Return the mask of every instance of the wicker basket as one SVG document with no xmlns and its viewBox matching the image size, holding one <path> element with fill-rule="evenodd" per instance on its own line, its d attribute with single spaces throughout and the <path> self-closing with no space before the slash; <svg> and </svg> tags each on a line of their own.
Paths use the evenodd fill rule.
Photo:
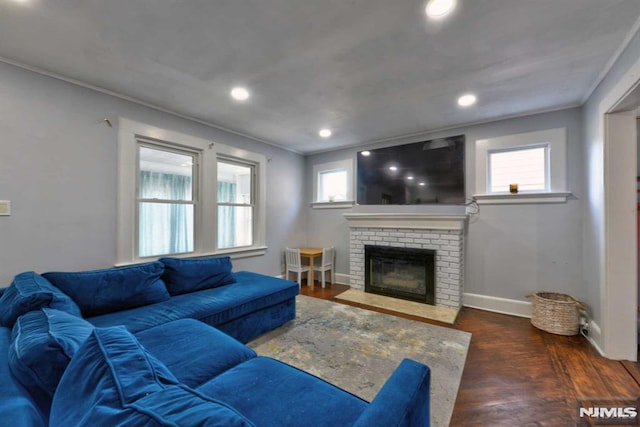
<svg viewBox="0 0 640 427">
<path fill-rule="evenodd" d="M 578 334 L 579 330 L 579 310 L 585 308 L 584 304 L 569 295 L 551 292 L 537 292 L 526 297 L 533 298 L 531 323 L 535 327 L 544 331 L 556 334 L 569 336 Z"/>
</svg>

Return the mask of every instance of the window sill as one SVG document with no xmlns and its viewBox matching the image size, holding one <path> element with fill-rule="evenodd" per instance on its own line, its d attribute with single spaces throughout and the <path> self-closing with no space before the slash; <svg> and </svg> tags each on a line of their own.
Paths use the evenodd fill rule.
<svg viewBox="0 0 640 427">
<path fill-rule="evenodd" d="M 545 193 L 529 193 L 507 194 L 478 194 L 473 196 L 474 200 L 479 204 L 541 204 L 566 203 L 569 198 L 572 194 L 571 192 L 549 192 Z"/>
<path fill-rule="evenodd" d="M 341 209 L 350 208 L 354 206 L 355 202 L 353 201 L 341 201 L 337 202 L 314 202 L 310 204 L 313 209 Z"/>
<path fill-rule="evenodd" d="M 222 249 L 214 252 L 208 252 L 198 253 L 192 252 L 184 254 L 165 255 L 153 257 L 149 257 L 141 258 L 137 260 L 119 262 L 113 265 L 117 267 L 132 265 L 149 262 L 156 261 L 163 257 L 182 258 L 196 258 L 205 257 L 228 256 L 232 259 L 249 258 L 247 257 L 261 256 L 266 254 L 268 248 L 265 246 L 250 246 L 252 247 Z"/>
</svg>

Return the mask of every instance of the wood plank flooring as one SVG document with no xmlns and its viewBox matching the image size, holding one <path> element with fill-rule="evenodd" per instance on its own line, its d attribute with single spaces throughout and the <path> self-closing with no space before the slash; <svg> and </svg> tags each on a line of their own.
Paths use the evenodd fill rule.
<svg viewBox="0 0 640 427">
<path fill-rule="evenodd" d="M 547 333 L 534 328 L 528 319 L 498 314 L 474 309 L 462 308 L 455 325 L 438 324 L 469 332 L 473 334 L 451 422 L 452 426 L 574 426 L 579 424 L 578 399 L 637 399 L 640 395 L 640 368 L 638 363 L 613 361 L 601 357 L 581 336 L 567 337 Z M 302 285 L 301 294 L 329 300 L 350 287 L 336 284 L 328 285 L 324 290 L 317 283 L 313 291 Z M 427 323 L 436 323 L 409 316 L 402 316 Z M 386 311 L 370 307 L 363 307 L 381 312 Z"/>
</svg>

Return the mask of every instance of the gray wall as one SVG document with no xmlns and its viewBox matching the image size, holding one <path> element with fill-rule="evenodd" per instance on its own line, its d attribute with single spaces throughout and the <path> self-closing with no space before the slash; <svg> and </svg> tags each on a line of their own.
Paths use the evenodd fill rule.
<svg viewBox="0 0 640 427">
<path fill-rule="evenodd" d="M 270 160 L 267 167 L 267 243 L 269 250 L 265 256 L 234 260 L 234 269 L 247 269 L 273 275 L 281 273 L 281 250 L 288 244 L 298 244 L 304 241 L 304 212 L 301 208 L 304 197 L 304 158 L 300 155 L 187 120 L 92 90 L 0 63 L 0 200 L 12 200 L 12 216 L 0 218 L 0 286 L 7 286 L 15 274 L 23 271 L 78 270 L 109 267 L 116 262 L 117 121 L 118 116 L 264 154 Z M 107 116 L 115 127 L 109 128 L 101 120 Z"/>
<path fill-rule="evenodd" d="M 574 196 L 565 204 L 482 205 L 479 214 L 472 218 L 469 225 L 466 253 L 465 292 L 524 301 L 527 294 L 539 290 L 552 290 L 572 294 L 581 299 L 587 292 L 584 286 L 582 259 L 582 229 L 583 167 L 581 109 L 575 108 L 531 116 L 454 129 L 444 132 L 430 133 L 408 139 L 313 155 L 307 159 L 307 206 L 311 200 L 313 180 L 312 170 L 314 164 L 354 157 L 359 150 L 460 134 L 466 134 L 466 189 L 468 198 L 475 192 L 475 140 L 560 127 L 567 127 L 567 186 Z M 337 273 L 349 274 L 348 245 L 348 225 L 342 214 L 349 212 L 403 212 L 458 213 L 465 210 L 458 206 L 357 206 L 352 209 L 308 209 L 308 245 L 334 245 L 337 249 Z"/>
</svg>

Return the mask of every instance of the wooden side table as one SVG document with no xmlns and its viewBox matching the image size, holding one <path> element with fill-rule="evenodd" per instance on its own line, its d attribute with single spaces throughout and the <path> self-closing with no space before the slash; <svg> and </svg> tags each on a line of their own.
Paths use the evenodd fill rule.
<svg viewBox="0 0 640 427">
<path fill-rule="evenodd" d="M 315 281 L 314 278 L 314 261 L 317 256 L 322 256 L 323 248 L 299 248 L 301 257 L 308 258 L 310 267 L 308 275 L 308 286 L 312 291 L 314 288 Z"/>
</svg>

